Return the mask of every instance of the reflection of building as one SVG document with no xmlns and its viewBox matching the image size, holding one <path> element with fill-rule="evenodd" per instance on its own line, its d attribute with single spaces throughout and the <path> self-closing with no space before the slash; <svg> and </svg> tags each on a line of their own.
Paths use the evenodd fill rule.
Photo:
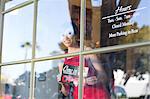
<svg viewBox="0 0 150 99">
<path fill-rule="evenodd" d="M 49 98 L 53 99 L 57 99 L 56 96 L 57 98 L 58 87 L 56 79 L 57 69 L 58 68 L 53 68 L 53 69 L 46 72 L 40 73 L 41 74 L 36 74 L 35 89 L 35 98 L 38 99 L 49 99 Z M 18 79 L 16 79 L 15 84 L 16 82 L 15 92 L 14 96 L 17 97 L 21 97 L 21 99 L 25 99 L 23 98 L 27 99 L 29 96 L 29 92 L 30 86 L 29 88 L 30 79 L 29 81 L 30 77 L 30 72 L 27 72 L 26 70 L 26 72 L 21 75 L 20 75 Z"/>
<path fill-rule="evenodd" d="M 85 38 L 85 42 L 87 46 L 94 46 L 95 44 L 99 44 L 100 36 L 100 7 L 93 8 L 91 4 L 91 0 L 87 0 L 86 3 L 86 26 L 87 24 L 86 29 Z M 80 0 L 68 0 L 69 2 L 69 6 L 71 17 L 75 22 L 78 26 L 79 28 L 80 26 L 79 27 L 80 23 Z"/>
<path fill-rule="evenodd" d="M 27 71 L 25 72 L 21 75 L 20 74 L 19 78 L 17 78 L 15 82 L 16 84 L 16 89 L 15 96 L 18 97 L 24 98 L 28 98 L 29 96 L 28 91 L 29 93 L 29 83 L 30 79 L 29 81 L 30 77 L 30 72 Z"/>
<path fill-rule="evenodd" d="M 36 78 L 35 94 L 35 98 L 38 99 L 50 99 L 48 98 L 53 99 L 57 99 L 58 85 L 56 79 L 57 72 L 57 68 L 54 68 L 44 73 L 39 73 L 42 74 L 41 76 L 41 77 L 39 76 L 40 77 Z M 45 80 L 41 80 L 39 79 L 42 77 L 43 79 L 45 75 L 46 79 Z"/>
</svg>

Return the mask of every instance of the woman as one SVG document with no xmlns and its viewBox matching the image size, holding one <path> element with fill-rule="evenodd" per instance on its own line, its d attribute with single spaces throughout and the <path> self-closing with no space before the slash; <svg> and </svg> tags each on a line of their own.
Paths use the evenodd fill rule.
<svg viewBox="0 0 150 99">
<path fill-rule="evenodd" d="M 109 95 L 107 90 L 105 87 L 105 83 L 107 80 L 106 74 L 105 73 L 98 59 L 95 54 L 91 54 L 89 55 L 85 55 L 84 58 L 84 63 L 83 74 L 84 78 L 83 83 L 83 91 L 84 89 L 83 95 L 83 99 L 109 99 Z M 78 99 L 78 90 L 79 66 L 79 56 L 75 56 L 73 57 L 65 58 L 64 62 L 65 63 L 59 66 L 59 71 L 61 76 L 57 78 L 60 84 L 62 85 L 61 90 L 61 91 L 64 95 L 69 97 L 69 99 Z M 80 51 L 79 44 L 79 32 L 77 27 L 72 21 L 72 25 L 73 29 L 72 30 L 70 29 L 65 32 L 66 33 L 62 35 L 62 42 L 67 48 L 67 53 L 79 52 Z M 88 50 L 92 48 L 85 47 L 86 50 Z M 68 96 L 72 96 L 74 98 L 72 98 Z"/>
</svg>

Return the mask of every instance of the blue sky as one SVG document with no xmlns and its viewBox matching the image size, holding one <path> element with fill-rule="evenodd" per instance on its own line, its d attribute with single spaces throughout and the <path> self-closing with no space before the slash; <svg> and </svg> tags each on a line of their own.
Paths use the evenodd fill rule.
<svg viewBox="0 0 150 99">
<path fill-rule="evenodd" d="M 133 17 L 132 20 L 138 23 L 139 27 L 142 27 L 144 25 L 150 25 L 150 17 L 149 19 L 150 13 L 150 9 L 149 11 L 150 5 L 150 1 L 148 0 L 141 0 L 140 4 L 139 4 L 138 8 L 142 8 L 145 7 L 145 9 L 135 12 L 139 14 L 137 17 Z"/>
</svg>

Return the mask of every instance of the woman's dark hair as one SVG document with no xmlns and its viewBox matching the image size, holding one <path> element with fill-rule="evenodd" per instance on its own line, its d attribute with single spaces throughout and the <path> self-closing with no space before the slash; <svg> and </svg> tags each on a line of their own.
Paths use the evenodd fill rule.
<svg viewBox="0 0 150 99">
<path fill-rule="evenodd" d="M 80 35 L 78 27 L 75 23 L 75 22 L 72 21 L 72 26 L 74 31 L 74 35 L 78 38 L 76 39 L 80 39 Z"/>
</svg>

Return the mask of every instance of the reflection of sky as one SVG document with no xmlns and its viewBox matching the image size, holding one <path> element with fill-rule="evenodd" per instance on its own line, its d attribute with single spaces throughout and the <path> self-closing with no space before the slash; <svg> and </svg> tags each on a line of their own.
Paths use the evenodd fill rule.
<svg viewBox="0 0 150 99">
<path fill-rule="evenodd" d="M 25 1 L 29 1 L 27 0 L 4 0 L 6 1 L 10 1 L 12 2 L 7 2 L 6 6 L 5 4 L 5 9 L 8 9 L 12 7 Z"/>
<path fill-rule="evenodd" d="M 30 66 L 32 65 L 28 64 L 22 64 L 18 65 L 14 65 L 10 66 L 6 67 L 8 66 L 4 67 L 6 66 L 2 67 L 2 74 L 9 78 L 14 79 L 19 78 L 17 77 L 21 75 L 25 72 L 25 68 L 27 71 L 30 71 Z"/>
<path fill-rule="evenodd" d="M 70 19 L 70 17 L 68 13 L 68 5 L 67 0 L 41 0 L 39 1 L 38 16 L 37 35 L 37 43 L 39 47 L 39 50 L 37 50 L 36 55 L 37 57 L 42 56 L 49 56 L 51 52 L 55 51 L 56 50 L 60 50 L 58 44 L 59 41 L 60 43 L 60 33 L 62 33 L 66 27 L 68 25 L 66 25 Z M 3 50 L 3 62 L 15 60 L 20 60 L 24 59 L 25 55 L 25 49 L 21 48 L 20 45 L 27 41 L 32 42 L 33 22 L 33 4 L 28 6 L 20 9 L 9 14 L 6 14 L 5 19 L 4 33 Z M 16 67 L 15 65 L 14 67 L 10 67 L 3 69 L 6 72 L 4 73 L 13 76 L 14 79 L 18 75 L 20 75 L 20 72 L 18 73 L 16 71 L 24 71 L 24 66 Z M 44 62 L 39 64 L 36 64 L 36 71 L 38 72 L 42 72 L 47 71 L 52 68 L 52 64 L 49 60 L 48 62 Z M 28 49 L 27 56 L 27 58 L 31 58 L 31 49 Z M 16 2 L 19 0 L 15 0 L 11 2 Z M 13 73 L 17 73 L 15 76 Z M 10 4 L 6 5 L 9 6 L 9 5 Z M 16 24 L 11 24 L 14 23 Z"/>
<path fill-rule="evenodd" d="M 24 49 L 20 47 L 21 45 L 22 44 L 27 41 L 31 42 L 32 36 L 32 32 L 33 24 L 32 26 L 33 17 L 30 16 L 33 16 L 33 11 L 32 9 L 33 5 L 29 5 L 31 6 L 28 6 L 19 10 L 16 11 L 18 12 L 12 12 L 5 15 L 4 26 L 4 35 L 3 44 L 4 42 L 3 47 L 3 61 L 11 61 L 12 59 L 15 60 L 20 59 L 24 59 Z M 31 57 L 31 54 L 28 54 L 29 57 Z M 27 12 L 25 13 L 22 12 Z M 24 19 L 29 19 L 27 20 Z"/>
<path fill-rule="evenodd" d="M 138 11 L 135 13 L 134 14 L 138 15 L 134 17 L 133 17 L 131 21 L 137 22 L 138 24 L 138 26 L 142 27 L 144 25 L 150 25 L 150 17 L 149 19 L 150 13 L 150 9 L 149 11 L 150 5 L 150 1 L 148 0 L 141 0 L 140 4 L 139 4 L 138 8 L 142 8 L 145 7 L 145 9 Z"/>
<path fill-rule="evenodd" d="M 60 50 L 58 44 L 60 41 L 60 36 L 61 34 L 64 30 L 65 25 L 69 20 L 70 18 L 68 12 L 69 12 L 67 3 L 66 1 L 68 0 L 55 0 L 57 1 L 51 0 L 39 1 L 38 18 L 37 35 L 37 42 L 41 48 L 41 52 L 40 50 L 37 54 L 37 57 L 41 56 L 45 56 L 49 55 L 49 53 L 55 50 Z"/>
</svg>

